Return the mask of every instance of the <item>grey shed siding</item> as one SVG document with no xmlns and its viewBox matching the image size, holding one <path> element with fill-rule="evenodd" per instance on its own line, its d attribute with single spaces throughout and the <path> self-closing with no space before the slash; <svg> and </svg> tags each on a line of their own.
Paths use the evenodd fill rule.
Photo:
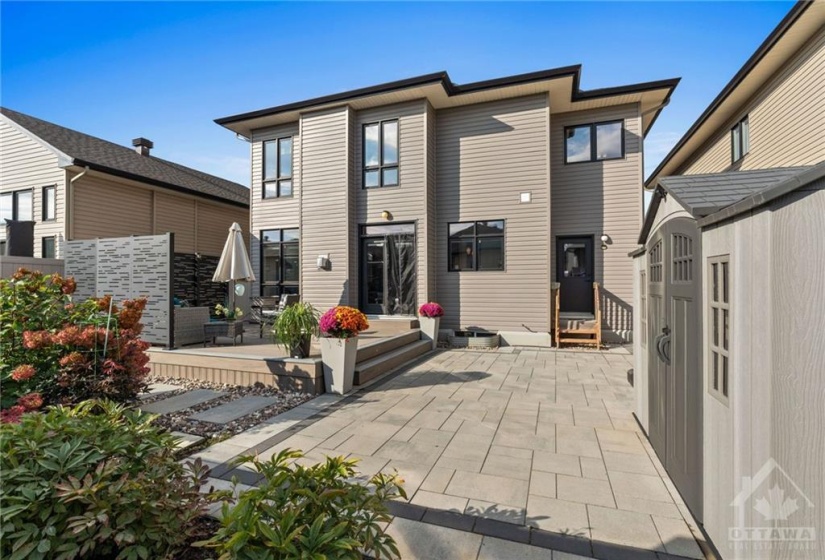
<svg viewBox="0 0 825 560">
<path fill-rule="evenodd" d="M 42 238 L 54 236 L 56 240 L 56 258 L 62 256 L 65 231 L 66 171 L 58 167 L 58 157 L 52 150 L 8 122 L 7 117 L 1 116 L 0 121 L 0 192 L 10 192 L 28 189 L 33 189 L 33 217 L 35 224 L 34 256 L 41 256 Z M 56 185 L 56 195 L 55 220 L 46 222 L 42 221 L 42 187 Z M 5 227 L 0 227 L 0 239 L 5 239 Z"/>
<path fill-rule="evenodd" d="M 633 262 L 627 254 L 638 246 L 636 242 L 642 223 L 642 154 L 641 121 L 638 106 L 634 104 L 595 110 L 553 115 L 551 141 L 552 218 L 551 222 L 552 278 L 555 278 L 555 240 L 557 236 L 594 235 L 595 278 L 602 286 L 602 313 L 604 321 L 611 331 L 632 332 Z M 564 164 L 564 127 L 619 119 L 624 120 L 625 158 L 600 162 Z M 606 251 L 601 251 L 599 238 L 603 233 L 608 235 L 612 242 Z"/>
<path fill-rule="evenodd" d="M 357 224 L 379 224 L 388 223 L 381 216 L 383 210 L 391 212 L 393 223 L 410 222 L 416 223 L 417 300 L 419 304 L 427 299 L 427 284 L 425 280 L 428 274 L 427 257 L 429 251 L 427 231 L 427 194 L 426 121 L 427 101 L 417 101 L 405 104 L 384 106 L 380 108 L 357 112 L 353 149 L 355 161 L 352 189 L 355 193 Z M 362 184 L 363 158 L 363 127 L 366 123 L 397 119 L 399 124 L 399 186 L 393 187 L 363 189 Z M 357 280 L 360 271 L 356 261 L 353 278 Z"/>
<path fill-rule="evenodd" d="M 351 156 L 348 151 L 348 142 L 351 128 L 352 112 L 348 106 L 304 115 L 301 121 L 301 212 L 301 281 L 302 299 L 310 302 L 322 311 L 339 304 L 356 304 L 351 299 L 351 240 L 353 215 L 349 185 Z M 329 255 L 331 263 L 330 270 L 320 270 L 315 266 L 318 255 Z"/>
<path fill-rule="evenodd" d="M 492 330 L 525 330 L 524 326 L 542 332 L 549 330 L 549 295 L 548 260 L 550 253 L 548 230 L 549 217 L 548 150 L 548 109 L 546 96 L 531 96 L 445 110 L 437 112 L 437 189 L 437 294 L 439 302 L 445 307 L 444 328 L 462 328 L 476 326 Z M 506 219 L 504 271 L 448 271 L 448 222 Z M 532 192 L 532 203 L 520 204 L 520 192 Z"/>
<path fill-rule="evenodd" d="M 252 293 L 255 297 L 260 294 L 261 262 L 260 243 L 260 234 L 262 230 L 273 229 L 300 228 L 301 164 L 301 137 L 299 133 L 299 123 L 295 122 L 282 126 L 254 131 L 251 141 L 251 163 L 252 167 L 251 184 L 250 236 L 251 240 L 250 256 L 257 281 L 252 286 Z M 293 137 L 293 197 L 262 199 L 263 155 L 263 141 L 289 136 Z M 246 230 L 246 225 L 242 224 Z"/>
</svg>

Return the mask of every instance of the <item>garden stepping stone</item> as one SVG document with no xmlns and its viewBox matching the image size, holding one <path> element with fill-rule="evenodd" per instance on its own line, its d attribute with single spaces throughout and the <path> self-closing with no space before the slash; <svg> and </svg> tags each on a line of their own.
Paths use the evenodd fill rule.
<svg viewBox="0 0 825 560">
<path fill-rule="evenodd" d="M 149 385 L 148 392 L 141 395 L 140 396 L 141 399 L 145 399 L 150 397 L 154 397 L 162 394 L 171 392 L 182 389 L 184 387 L 177 385 L 161 383 L 153 383 Z"/>
<path fill-rule="evenodd" d="M 182 410 L 207 402 L 227 394 L 228 393 L 206 389 L 197 389 L 182 394 L 157 401 L 140 408 L 142 411 L 157 414 L 165 414 Z"/>
<path fill-rule="evenodd" d="M 191 416 L 190 419 L 221 424 L 228 423 L 278 402 L 277 398 L 256 396 L 247 396 L 207 410 Z"/>
<path fill-rule="evenodd" d="M 185 449 L 194 445 L 204 439 L 203 437 L 191 434 L 184 433 L 182 432 L 174 431 L 170 434 L 177 439 L 176 445 L 177 449 Z"/>
</svg>

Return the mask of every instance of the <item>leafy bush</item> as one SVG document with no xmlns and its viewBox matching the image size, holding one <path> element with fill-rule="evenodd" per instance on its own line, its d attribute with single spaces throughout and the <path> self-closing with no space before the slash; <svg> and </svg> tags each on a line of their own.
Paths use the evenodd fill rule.
<svg viewBox="0 0 825 560">
<path fill-rule="evenodd" d="M 23 414 L 19 424 L 0 425 L 0 469 L 4 476 L 0 491 L 0 556 L 6 560 L 53 558 L 58 560 L 84 557 L 130 559 L 164 558 L 189 537 L 193 520 L 204 513 L 209 500 L 198 492 L 208 470 L 198 460 L 183 467 L 174 458 L 173 436 L 152 425 L 153 416 L 125 410 L 122 406 L 109 402 L 87 401 L 73 408 L 54 407 L 42 414 Z"/>
<path fill-rule="evenodd" d="M 303 456 L 299 451 L 283 450 L 268 461 L 260 461 L 254 457 L 242 457 L 240 463 L 250 463 L 265 477 L 259 486 L 241 493 L 234 507 L 224 502 L 221 528 L 212 539 L 196 544 L 216 548 L 221 554 L 221 559 L 274 560 L 284 558 L 312 558 L 361 559 L 363 552 L 379 558 L 399 557 L 395 541 L 382 528 L 391 520 L 384 502 L 397 496 L 407 497 L 398 476 L 380 473 L 372 477 L 367 485 L 353 480 L 356 461 L 330 457 L 323 463 L 307 466 L 290 462 Z"/>
<path fill-rule="evenodd" d="M 24 409 L 30 411 L 33 404 L 68 404 L 91 398 L 106 398 L 121 402 L 132 400 L 145 388 L 145 377 L 148 373 L 146 349 L 149 345 L 138 338 L 142 328 L 140 322 L 146 299 L 124 301 L 120 307 L 112 305 L 109 297 L 73 303 L 71 295 L 76 287 L 73 279 L 20 269 L 12 278 L 0 280 L 0 384 L 2 388 L 0 407 L 9 409 L 2 414 L 3 421 L 16 421 Z"/>
<path fill-rule="evenodd" d="M 309 302 L 298 302 L 293 305 L 286 307 L 275 320 L 272 331 L 275 338 L 291 356 L 303 358 L 307 356 L 295 356 L 296 353 L 308 354 L 308 348 L 302 348 L 308 346 L 311 336 L 319 336 L 319 313 Z"/>
</svg>

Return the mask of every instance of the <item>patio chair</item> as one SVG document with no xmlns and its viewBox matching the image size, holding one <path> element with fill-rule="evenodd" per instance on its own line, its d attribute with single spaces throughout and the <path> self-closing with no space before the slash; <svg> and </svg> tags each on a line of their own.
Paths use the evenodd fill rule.
<svg viewBox="0 0 825 560">
<path fill-rule="evenodd" d="M 279 297 L 263 297 L 253 298 L 253 303 L 252 307 L 253 313 L 253 318 L 259 322 L 260 328 L 259 336 L 263 338 L 264 327 L 271 327 L 277 318 L 288 306 L 293 305 L 299 300 L 298 294 L 285 294 Z"/>
</svg>

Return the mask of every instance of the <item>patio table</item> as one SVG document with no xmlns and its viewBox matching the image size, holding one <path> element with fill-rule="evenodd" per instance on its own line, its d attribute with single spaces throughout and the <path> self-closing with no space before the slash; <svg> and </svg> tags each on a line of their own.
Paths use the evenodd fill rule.
<svg viewBox="0 0 825 560">
<path fill-rule="evenodd" d="M 204 347 L 206 347 L 207 341 L 211 339 L 212 345 L 215 345 L 217 337 L 231 337 L 233 341 L 233 346 L 236 345 L 237 338 L 239 335 L 243 345 L 243 332 L 244 330 L 242 321 L 214 321 L 212 322 L 204 323 L 203 327 L 204 331 Z"/>
</svg>

